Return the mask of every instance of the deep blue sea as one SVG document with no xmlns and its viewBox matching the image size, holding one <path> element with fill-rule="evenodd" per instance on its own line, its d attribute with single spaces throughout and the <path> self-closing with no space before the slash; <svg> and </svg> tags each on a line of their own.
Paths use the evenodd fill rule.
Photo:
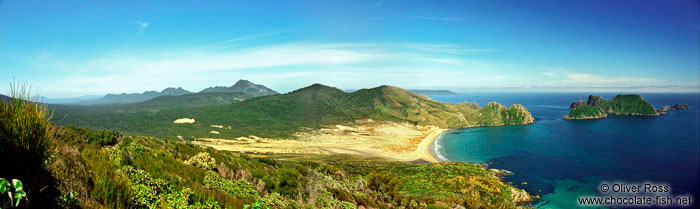
<svg viewBox="0 0 700 209">
<path fill-rule="evenodd" d="M 655 107 L 680 103 L 689 105 L 692 109 L 669 111 L 666 115 L 654 117 L 611 116 L 605 119 L 589 120 L 564 120 L 560 118 L 569 112 L 568 106 L 574 101 L 587 99 L 588 94 L 582 93 L 477 93 L 451 96 L 433 96 L 434 100 L 449 103 L 476 101 L 481 107 L 492 100 L 508 106 L 514 104 L 522 104 L 530 111 L 535 119 L 535 124 L 523 125 L 459 129 L 446 132 L 436 141 L 436 151 L 441 158 L 450 161 L 478 163 L 487 163 L 489 167 L 511 171 L 513 175 L 506 176 L 504 180 L 541 197 L 534 205 L 540 208 L 578 208 L 577 198 L 583 196 L 619 195 L 614 193 L 600 193 L 601 184 L 624 183 L 628 185 L 663 184 L 670 186 L 670 192 L 661 194 L 675 197 L 691 195 L 693 203 L 699 200 L 700 182 L 700 94 L 639 94 Z M 615 94 L 598 94 L 610 100 Z M 698 208 L 698 203 L 687 208 Z"/>
</svg>

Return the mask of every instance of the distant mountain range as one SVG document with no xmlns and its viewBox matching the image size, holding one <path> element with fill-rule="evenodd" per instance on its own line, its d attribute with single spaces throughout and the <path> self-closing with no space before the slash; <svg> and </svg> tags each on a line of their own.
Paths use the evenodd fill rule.
<svg viewBox="0 0 700 209">
<path fill-rule="evenodd" d="M 159 91 L 148 91 L 141 93 L 133 93 L 129 94 L 125 93 L 119 94 L 108 94 L 101 98 L 85 99 L 90 96 L 60 99 L 52 99 L 46 98 L 45 102 L 55 104 L 67 104 L 76 103 L 82 105 L 109 104 L 132 104 L 147 101 L 162 96 L 176 96 L 190 94 L 197 94 L 184 89 L 180 87 L 175 88 L 171 87 L 158 92 Z M 237 96 L 241 98 L 245 98 L 278 94 L 277 92 L 262 85 L 255 84 L 246 80 L 239 80 L 234 85 L 229 87 L 219 86 L 206 88 L 198 93 L 244 93 L 250 95 L 245 97 Z"/>
<path fill-rule="evenodd" d="M 128 104 L 141 102 L 149 100 L 157 97 L 166 95 L 170 96 L 174 96 L 188 94 L 193 93 L 179 87 L 175 88 L 170 87 L 165 89 L 160 92 L 154 91 L 147 91 L 143 93 L 134 93 L 128 94 L 124 93 L 120 94 L 107 94 L 102 98 L 97 100 L 82 102 L 82 104 Z"/>
<path fill-rule="evenodd" d="M 254 135 L 268 137 L 288 137 L 294 133 L 309 128 L 319 128 L 329 125 L 352 124 L 359 120 L 369 119 L 381 122 L 403 122 L 419 125 L 431 125 L 446 128 L 459 128 L 532 123 L 534 120 L 529 112 L 521 105 L 505 107 L 497 103 L 490 103 L 481 108 L 477 105 L 468 103 L 452 104 L 438 102 L 424 96 L 394 86 L 384 86 L 347 93 L 339 89 L 319 84 L 316 84 L 284 94 L 256 97 L 243 92 L 238 95 L 220 95 L 229 93 L 221 92 L 188 94 L 177 96 L 162 96 L 149 101 L 126 105 L 79 106 L 73 105 L 55 105 L 54 121 L 61 125 L 73 125 L 104 129 L 109 129 L 155 136 L 172 137 L 176 135 L 204 137 L 211 135 L 208 128 L 211 124 L 237 127 L 233 129 L 219 130 L 217 137 L 234 137 Z M 173 121 L 182 118 L 194 118 L 196 122 L 192 124 L 174 124 Z M 232 86 L 217 89 L 234 89 Z"/>
<path fill-rule="evenodd" d="M 249 94 L 256 97 L 259 96 L 265 96 L 279 94 L 279 93 L 262 85 L 255 84 L 249 81 L 241 79 L 241 80 L 237 81 L 234 85 L 229 87 L 221 86 L 209 87 L 199 92 L 201 93 L 224 92 L 240 92 Z"/>
<path fill-rule="evenodd" d="M 89 101 L 97 100 L 102 98 L 105 96 L 99 95 L 87 95 L 83 96 L 72 97 L 56 98 L 52 98 L 40 96 L 39 100 L 42 102 L 53 104 L 74 104 Z"/>
</svg>

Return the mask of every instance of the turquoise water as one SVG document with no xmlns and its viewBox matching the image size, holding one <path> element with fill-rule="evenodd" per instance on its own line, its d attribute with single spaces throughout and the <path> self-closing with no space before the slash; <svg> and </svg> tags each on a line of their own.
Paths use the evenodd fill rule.
<svg viewBox="0 0 700 209">
<path fill-rule="evenodd" d="M 581 196 L 600 195 L 598 189 L 601 183 L 612 182 L 638 183 L 647 182 L 670 185 L 672 196 L 692 195 L 694 201 L 698 199 L 699 184 L 700 136 L 700 94 L 641 94 L 644 98 L 656 107 L 679 103 L 688 104 L 692 109 L 673 111 L 658 117 L 643 117 L 611 116 L 606 119 L 594 120 L 561 120 L 562 116 L 568 113 L 568 106 L 572 101 L 587 98 L 587 94 L 555 94 L 535 93 L 533 94 L 481 94 L 432 97 L 438 101 L 453 103 L 464 101 L 475 101 L 483 106 L 489 101 L 497 101 L 507 105 L 515 103 L 523 104 L 535 117 L 536 123 L 528 125 L 504 126 L 452 130 L 442 135 L 436 142 L 436 151 L 443 160 L 478 163 L 487 163 L 491 168 L 504 169 L 515 173 L 503 179 L 533 194 L 541 196 L 535 203 L 537 207 L 548 208 L 570 208 L 579 206 L 576 198 Z M 613 98 L 613 94 L 601 94 L 606 99 Z"/>
</svg>

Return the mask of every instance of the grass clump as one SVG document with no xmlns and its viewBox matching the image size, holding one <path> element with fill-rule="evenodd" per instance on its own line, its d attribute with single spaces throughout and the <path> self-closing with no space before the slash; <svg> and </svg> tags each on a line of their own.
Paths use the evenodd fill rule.
<svg viewBox="0 0 700 209">
<path fill-rule="evenodd" d="M 3 159 L 3 167 L 0 171 L 0 177 L 22 180 L 28 197 L 36 206 L 47 207 L 55 206 L 54 196 L 58 193 L 53 184 L 54 180 L 46 166 L 50 161 L 54 145 L 53 139 L 54 133 L 54 126 L 50 123 L 51 113 L 46 105 L 36 102 L 39 98 L 31 96 L 31 87 L 26 84 L 11 84 L 10 98 L 0 99 L 0 159 Z"/>
</svg>

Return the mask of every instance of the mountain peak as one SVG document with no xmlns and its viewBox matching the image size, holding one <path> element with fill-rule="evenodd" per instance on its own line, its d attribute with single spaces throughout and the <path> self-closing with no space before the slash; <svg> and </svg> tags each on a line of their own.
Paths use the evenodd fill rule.
<svg viewBox="0 0 700 209">
<path fill-rule="evenodd" d="M 180 87 L 175 88 L 173 87 L 168 87 L 160 92 L 161 95 L 180 95 L 187 94 L 192 93 Z"/>
<path fill-rule="evenodd" d="M 221 86 L 210 87 L 200 91 L 200 93 L 223 92 L 240 92 L 249 94 L 255 96 L 264 96 L 278 94 L 275 90 L 270 89 L 263 85 L 256 84 L 244 79 L 239 79 L 234 85 L 229 87 Z"/>
<path fill-rule="evenodd" d="M 289 94 L 293 94 L 305 92 L 318 92 L 339 93 L 345 93 L 342 90 L 335 87 L 327 86 L 322 84 L 316 83 L 309 86 L 299 89 L 295 90 Z"/>
<path fill-rule="evenodd" d="M 237 86 L 253 86 L 257 85 L 247 80 L 241 79 L 239 80 L 233 85 L 234 87 Z"/>
</svg>

